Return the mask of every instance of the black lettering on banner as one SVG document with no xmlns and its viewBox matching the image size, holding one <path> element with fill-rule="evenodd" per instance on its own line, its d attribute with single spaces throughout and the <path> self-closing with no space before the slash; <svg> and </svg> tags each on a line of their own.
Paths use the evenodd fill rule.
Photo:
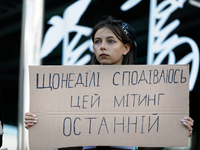
<svg viewBox="0 0 200 150">
<path fill-rule="evenodd" d="M 98 76 L 97 77 L 97 87 L 101 86 L 100 85 L 100 72 L 97 72 Z"/>
<path fill-rule="evenodd" d="M 83 98 L 83 103 L 82 107 L 83 109 L 87 109 L 87 107 L 85 107 L 85 104 L 84 106 L 85 102 L 89 102 L 85 100 L 87 96 L 88 97 L 90 96 L 88 95 L 84 95 Z"/>
<path fill-rule="evenodd" d="M 124 132 L 124 115 L 123 118 L 123 122 L 121 123 L 116 123 L 116 117 L 114 117 L 114 134 L 116 131 L 116 125 L 122 125 L 122 132 Z"/>
<path fill-rule="evenodd" d="M 118 86 L 119 84 L 120 83 L 116 84 L 115 81 L 115 76 L 116 74 L 120 74 L 120 72 L 116 72 L 113 76 L 113 85 Z"/>
<path fill-rule="evenodd" d="M 131 83 L 132 85 L 136 85 L 138 80 L 138 72 L 137 71 L 133 71 L 131 77 Z M 134 76 L 135 78 L 135 83 L 134 80 Z M 135 77 L 134 75 L 135 72 Z"/>
<path fill-rule="evenodd" d="M 142 134 L 146 133 L 144 131 L 144 120 L 145 116 L 142 116 L 142 123 L 141 130 L 141 134 Z"/>
<path fill-rule="evenodd" d="M 150 125 L 151 123 L 150 124 L 151 120 L 151 116 L 149 116 L 149 120 L 148 129 L 148 134 L 150 132 L 153 127 L 156 123 L 157 121 L 157 125 L 156 132 L 158 132 L 159 126 L 159 115 L 152 125 Z M 153 113 L 153 115 L 154 115 L 154 114 Z"/>
<path fill-rule="evenodd" d="M 180 83 L 184 83 L 188 80 L 187 79 L 186 77 L 183 77 L 183 70 L 181 70 L 181 74 Z"/>
<path fill-rule="evenodd" d="M 130 71 L 124 71 L 123 73 L 122 82 L 122 86 L 124 86 L 125 74 L 128 73 L 128 85 L 130 85 Z"/>
<path fill-rule="evenodd" d="M 72 119 L 70 117 L 66 117 L 63 122 L 63 135 L 69 137 L 71 135 L 72 131 Z M 81 121 L 82 120 L 78 117 L 77 116 L 74 120 L 73 128 L 74 134 L 75 135 L 77 136 L 81 134 L 81 132 L 77 133 L 76 130 L 76 123 L 77 119 Z M 67 125 L 67 119 L 69 121 L 69 125 Z"/>
<path fill-rule="evenodd" d="M 158 77 L 159 72 L 158 71 L 156 68 L 154 71 L 154 74 L 153 83 L 156 84 L 159 82 Z"/>
<path fill-rule="evenodd" d="M 154 103 L 154 107 L 156 103 L 156 94 L 154 94 L 154 98 L 151 99 L 150 96 L 150 94 L 148 94 L 148 101 L 147 106 L 149 106 L 149 101 L 151 100 L 152 101 L 153 99 Z"/>
<path fill-rule="evenodd" d="M 147 97 L 147 93 L 141 101 L 140 100 L 140 94 L 139 97 L 138 101 L 138 105 L 139 107 L 144 100 L 145 100 L 145 107 L 146 105 Z"/>
<path fill-rule="evenodd" d="M 77 84 L 81 84 L 84 88 L 84 83 L 82 81 L 82 74 L 80 72 L 77 79 L 77 82 L 75 84 L 75 88 Z"/>
<path fill-rule="evenodd" d="M 133 95 L 133 108 L 135 105 L 135 96 L 139 94 L 131 94 L 132 97 Z"/>
<path fill-rule="evenodd" d="M 174 74 L 174 70 L 172 69 L 169 70 L 168 78 L 168 82 L 171 84 L 173 82 L 174 76 L 173 78 Z M 171 79 L 171 80 L 170 81 L 170 79 Z"/>
<path fill-rule="evenodd" d="M 99 94 L 94 94 L 94 95 L 99 97 L 96 98 L 98 99 L 94 100 L 94 103 L 93 101 L 93 97 L 95 99 L 94 96 L 91 97 L 91 109 L 93 107 L 96 102 L 98 102 L 98 107 L 100 107 L 100 94 L 99 96 L 97 95 Z"/>
<path fill-rule="evenodd" d="M 86 81 L 85 79 L 86 84 L 85 82 L 85 87 L 88 87 L 87 83 L 88 79 L 87 81 L 88 77 L 88 72 L 84 73 L 86 74 Z"/>
<path fill-rule="evenodd" d="M 79 101 L 80 95 L 79 97 L 78 95 L 77 104 L 73 106 L 72 102 L 73 100 L 73 96 L 71 96 L 71 101 L 70 106 L 73 107 L 78 107 L 80 110 L 80 106 Z"/>
<path fill-rule="evenodd" d="M 64 79 L 64 73 L 62 73 L 62 78 L 61 82 L 62 80 L 61 84 L 61 88 L 63 88 L 63 82 L 66 82 L 65 87 L 66 89 L 67 87 L 68 75 L 67 73 L 66 75 L 66 79 L 64 81 L 63 77 Z"/>
<path fill-rule="evenodd" d="M 109 134 L 108 129 L 105 118 L 103 116 L 99 129 L 98 134 L 100 134 L 100 132 L 102 125 L 104 125 L 106 128 L 107 134 L 108 132 Z M 103 122 L 104 122 L 105 123 L 103 123 Z"/>
<path fill-rule="evenodd" d="M 130 129 L 130 125 L 134 125 L 135 127 L 135 133 L 137 133 L 137 117 L 136 115 L 135 118 L 136 121 L 133 123 L 130 122 L 130 116 L 128 116 L 128 124 L 127 133 L 131 132 L 130 131 L 129 127 Z"/>
<path fill-rule="evenodd" d="M 176 68 L 174 75 L 174 83 L 177 84 L 179 82 L 177 81 L 176 80 L 176 72 L 181 70 L 177 69 Z"/>
<path fill-rule="evenodd" d="M 149 70 L 149 84 L 153 84 L 151 82 L 151 72 L 154 70 Z"/>
<path fill-rule="evenodd" d="M 159 93 L 158 96 L 158 106 L 160 102 L 160 95 L 164 95 L 164 93 Z"/>
<path fill-rule="evenodd" d="M 45 87 L 45 74 L 43 74 L 43 76 L 42 87 L 39 87 L 39 73 L 37 73 L 36 76 L 36 88 L 39 89 L 43 89 L 50 88 L 52 91 L 51 80 L 51 72 L 49 75 L 49 85 Z"/>
<path fill-rule="evenodd" d="M 128 104 L 129 98 L 129 94 L 125 94 L 127 95 L 126 98 L 127 96 L 126 103 L 126 107 L 129 107 L 129 102 Z"/>
<path fill-rule="evenodd" d="M 92 123 L 92 119 L 96 119 L 96 117 L 92 117 L 94 118 L 86 118 L 84 119 L 89 119 L 90 120 L 89 123 L 89 134 L 91 134 Z"/>
<path fill-rule="evenodd" d="M 63 122 L 63 132 L 64 136 L 68 136 L 67 137 L 71 135 L 72 126 L 72 122 L 70 117 L 66 117 Z M 66 132 L 66 127 L 69 127 L 69 132 L 67 135 Z M 66 120 L 69 120 L 69 126 L 66 125 Z"/>
<path fill-rule="evenodd" d="M 58 89 L 59 87 L 60 81 L 60 77 L 58 73 L 55 73 L 53 76 L 52 81 L 52 85 L 53 89 Z M 55 76 L 57 76 L 57 87 L 54 86 L 55 82 Z"/>
<path fill-rule="evenodd" d="M 89 85 L 90 88 L 91 85 L 93 80 L 94 88 L 95 86 L 95 72 L 93 72 Z"/>
<path fill-rule="evenodd" d="M 73 125 L 74 130 L 74 134 L 77 136 L 81 134 L 81 132 L 77 133 L 76 132 L 76 121 L 77 119 L 81 121 L 81 120 L 78 116 L 76 119 L 75 117 L 74 123 L 74 127 Z"/>
<path fill-rule="evenodd" d="M 119 104 L 118 101 L 116 97 L 116 94 L 114 97 L 114 106 L 115 108 L 116 103 L 119 107 L 123 101 L 123 108 L 124 106 L 125 100 L 125 96 L 124 94 Z"/>
<path fill-rule="evenodd" d="M 165 82 L 165 74 L 163 69 L 160 76 L 159 83 L 161 80 L 162 77 L 163 79 L 164 84 Z"/>
<path fill-rule="evenodd" d="M 68 88 L 73 88 L 73 86 L 70 86 L 71 81 L 75 81 L 72 79 L 71 80 L 71 75 L 74 75 L 76 73 L 69 73 Z"/>
<path fill-rule="evenodd" d="M 140 78 L 138 82 L 138 84 L 142 81 L 146 81 L 147 85 L 148 83 L 145 77 L 145 71 L 143 69 L 140 77 Z"/>
<path fill-rule="evenodd" d="M 167 69 L 166 78 L 166 83 L 168 83 L 168 78 L 169 74 L 168 76 L 168 71 Z"/>
</svg>

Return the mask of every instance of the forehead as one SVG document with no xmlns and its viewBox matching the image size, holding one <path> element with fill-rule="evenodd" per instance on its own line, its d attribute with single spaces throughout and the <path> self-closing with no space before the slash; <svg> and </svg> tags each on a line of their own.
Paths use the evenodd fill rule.
<svg viewBox="0 0 200 150">
<path fill-rule="evenodd" d="M 110 36 L 116 37 L 112 30 L 106 27 L 105 27 L 98 29 L 94 36 L 94 38 L 98 38 L 96 37 L 101 38 L 102 38 Z"/>
</svg>

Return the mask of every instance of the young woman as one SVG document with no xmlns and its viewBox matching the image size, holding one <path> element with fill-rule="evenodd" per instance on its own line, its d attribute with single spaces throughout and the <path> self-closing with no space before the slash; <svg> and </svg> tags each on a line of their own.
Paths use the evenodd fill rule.
<svg viewBox="0 0 200 150">
<path fill-rule="evenodd" d="M 137 45 L 136 41 L 135 32 L 133 28 L 128 24 L 127 23 L 120 20 L 116 20 L 109 16 L 108 18 L 104 20 L 99 22 L 94 28 L 92 34 L 93 45 L 94 53 L 95 53 L 91 61 L 91 64 L 110 65 L 122 65 L 135 64 L 136 62 L 136 53 Z M 37 123 L 37 119 L 35 115 L 31 113 L 26 113 L 25 116 L 25 120 L 26 128 L 28 128 L 32 126 L 36 123 Z M 193 135 L 192 134 L 192 127 L 194 122 L 190 117 L 186 117 L 181 120 L 182 121 L 184 126 L 186 126 L 189 131 L 189 136 Z M 135 148 L 133 147 L 85 147 L 82 149 L 126 149 L 135 150 Z M 139 150 L 144 149 L 148 150 L 153 149 L 151 148 L 139 148 Z M 152 148 L 154 149 L 162 149 L 164 148 Z M 83 148 L 78 148 L 81 149 Z"/>
</svg>

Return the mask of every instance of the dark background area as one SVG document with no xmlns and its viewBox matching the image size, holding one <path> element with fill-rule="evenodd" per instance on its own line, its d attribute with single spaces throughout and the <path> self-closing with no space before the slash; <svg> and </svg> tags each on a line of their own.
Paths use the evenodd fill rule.
<svg viewBox="0 0 200 150">
<path fill-rule="evenodd" d="M 22 0 L 0 0 L 0 71 L 0 87 L 2 88 L 4 100 L 4 123 L 17 126 L 18 125 L 17 118 L 18 109 L 19 75 L 20 50 L 22 18 Z M 80 20 L 78 24 L 84 26 L 92 27 L 100 20 L 102 16 L 111 15 L 116 18 L 124 20 L 133 26 L 136 31 L 138 46 L 138 64 L 146 64 L 147 62 L 148 29 L 149 23 L 149 1 L 144 0 L 130 10 L 124 12 L 120 10 L 120 6 L 127 0 L 119 0 L 115 1 L 111 0 L 93 0 Z M 190 5 L 188 1 L 186 1 L 182 9 L 177 9 L 169 18 L 166 23 L 167 24 L 178 18 L 181 23 L 169 36 L 170 36 L 176 33 L 180 36 L 186 36 L 192 38 L 197 44 L 200 49 L 200 8 Z M 198 77 L 194 89 L 190 93 L 190 115 L 195 121 L 192 142 L 192 149 L 200 149 L 200 125 L 199 110 L 200 88 L 200 77 L 198 73 Z M 57 15 L 62 17 L 65 9 L 70 5 L 76 1 L 74 0 L 69 0 L 65 1 L 61 0 L 46 0 L 45 5 L 44 28 L 44 35 L 50 26 L 47 22 L 52 16 Z M 54 50 L 53 52 L 43 59 L 43 65 L 61 65 L 62 49 L 62 41 Z M 178 47 L 175 50 L 177 61 L 190 51 L 190 47 L 186 44 Z M 92 53 L 88 49 L 87 53 Z M 162 64 L 166 64 L 165 60 Z M 85 40 L 83 36 L 83 40 Z"/>
</svg>

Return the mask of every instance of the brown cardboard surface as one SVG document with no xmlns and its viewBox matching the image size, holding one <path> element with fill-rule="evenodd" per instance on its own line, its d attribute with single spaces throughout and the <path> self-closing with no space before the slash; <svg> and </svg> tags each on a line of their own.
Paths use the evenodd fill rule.
<svg viewBox="0 0 200 150">
<path fill-rule="evenodd" d="M 182 124 L 180 120 L 184 117 L 189 115 L 189 65 L 125 65 L 113 66 L 30 66 L 30 112 L 36 114 L 38 119 L 38 123 L 29 129 L 29 138 L 30 150 L 40 149 L 47 150 L 64 147 L 85 146 L 112 146 L 153 147 L 173 147 L 188 146 L 188 130 Z"/>
</svg>

